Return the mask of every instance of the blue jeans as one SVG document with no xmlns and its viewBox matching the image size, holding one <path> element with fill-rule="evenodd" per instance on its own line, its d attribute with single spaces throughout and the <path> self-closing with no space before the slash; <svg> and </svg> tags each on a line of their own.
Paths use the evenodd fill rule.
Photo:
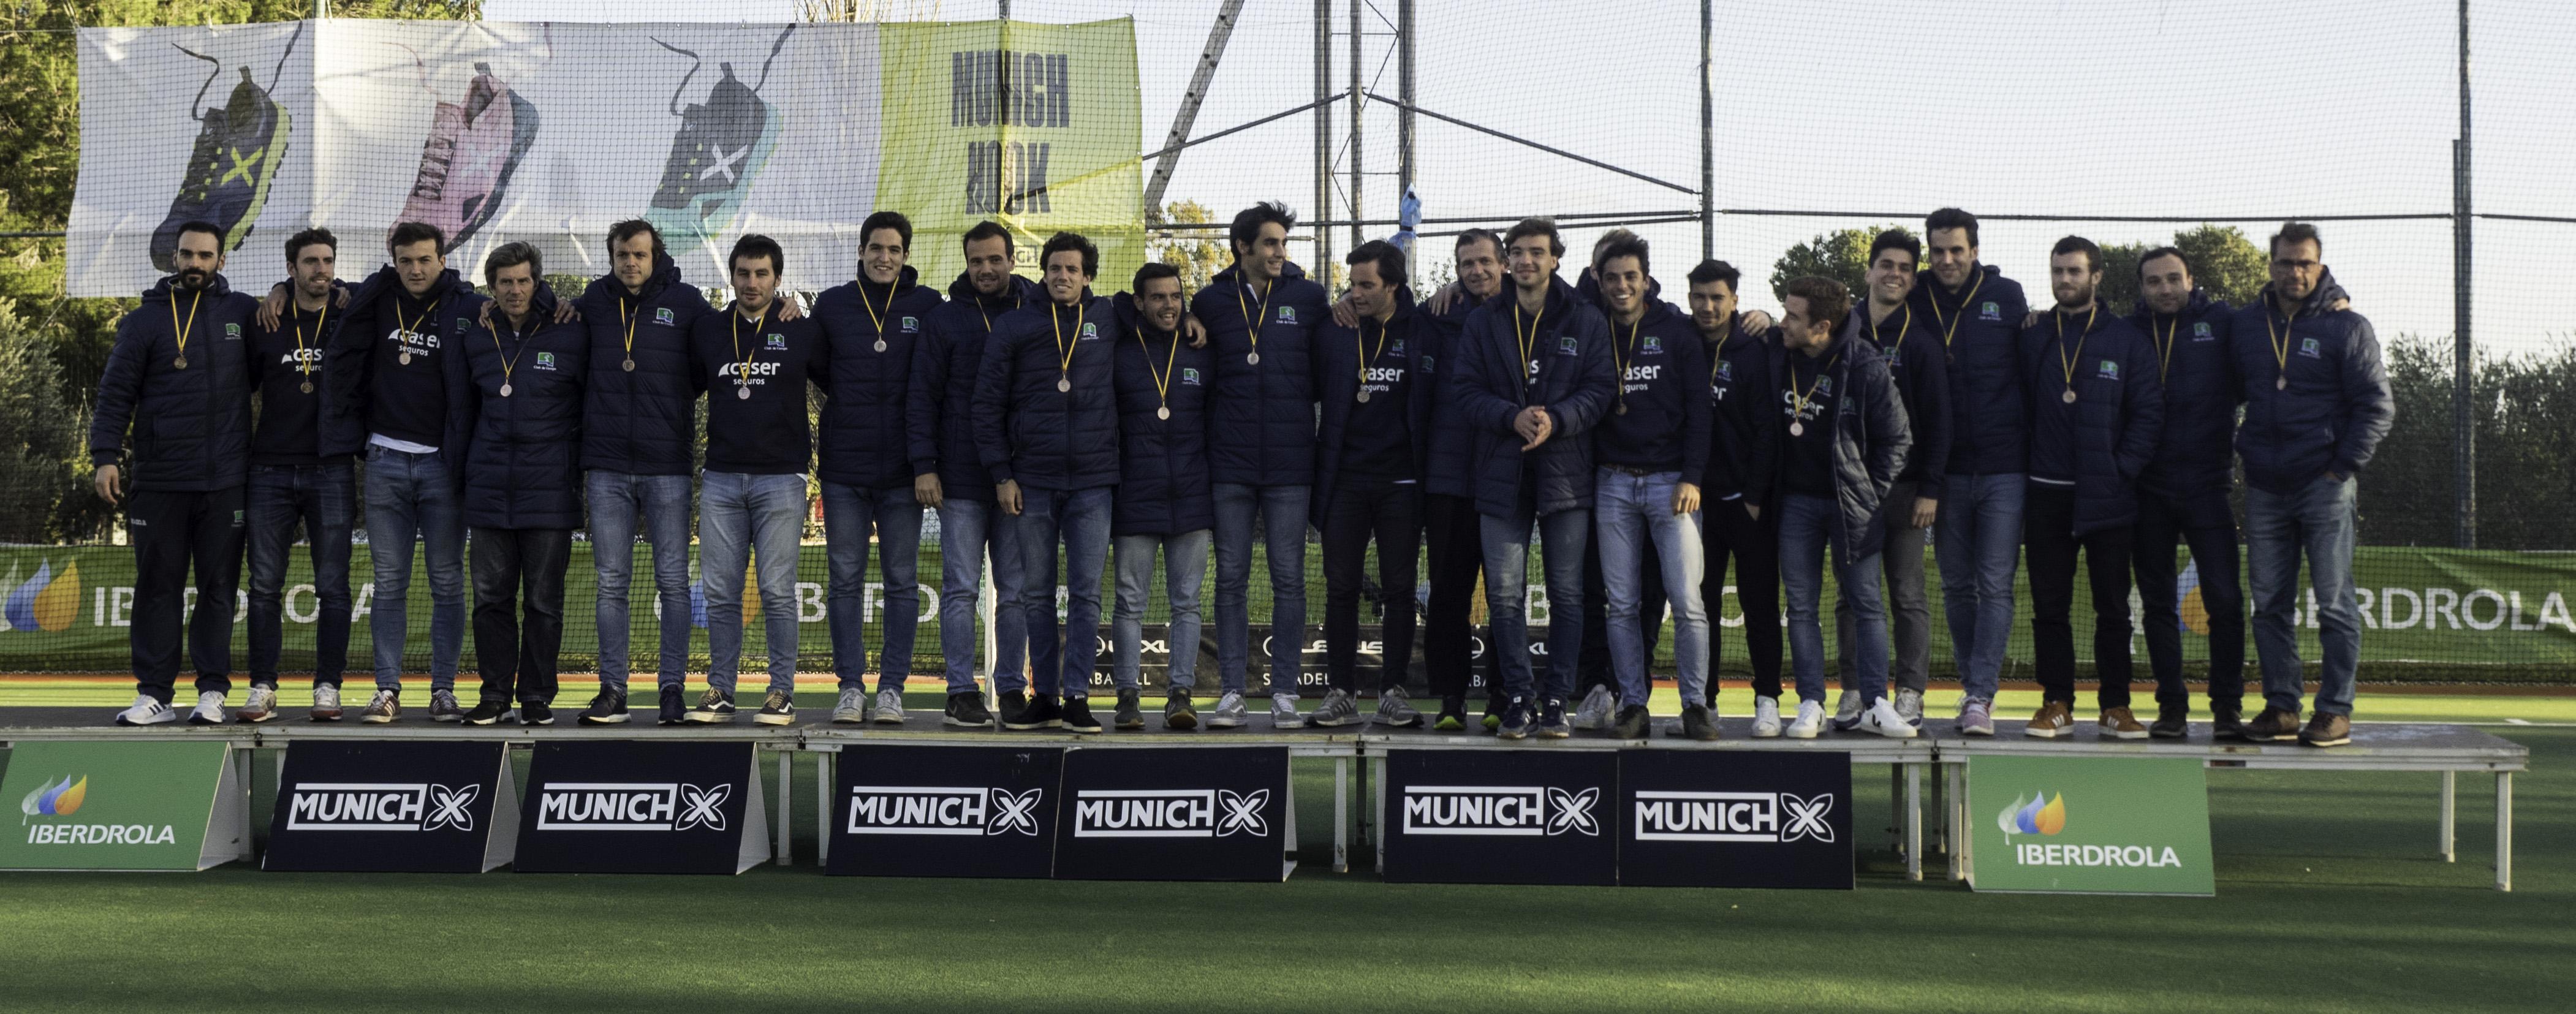
<svg viewBox="0 0 2576 1014">
<path fill-rule="evenodd" d="M 355 505 L 354 465 L 342 463 L 296 466 L 252 466 L 249 477 L 246 507 L 248 522 L 248 659 L 252 686 L 277 687 L 281 651 L 285 574 L 299 521 L 309 542 L 318 607 L 314 685 L 340 686 L 345 668 L 353 605 L 349 580 Z"/>
<path fill-rule="evenodd" d="M 758 589 L 766 620 L 770 692 L 793 692 L 799 629 L 795 591 L 801 527 L 807 507 L 805 477 L 801 474 L 763 475 L 709 471 L 703 473 L 699 517 L 700 563 L 708 624 L 711 661 L 707 687 L 731 696 L 734 691 L 744 632 L 744 582 L 747 566 L 756 558 Z"/>
<path fill-rule="evenodd" d="M 1935 556 L 1942 584 L 1945 614 L 1952 636 L 1954 659 L 1967 698 L 1993 700 L 2014 616 L 2014 583 L 2022 539 L 2026 476 L 2022 473 L 1946 476 L 1934 528 Z M 1876 655 L 1886 657 L 1884 637 Z"/>
<path fill-rule="evenodd" d="M 840 688 L 864 690 L 867 656 L 863 628 L 866 575 L 872 534 L 884 544 L 882 564 L 886 607 L 883 623 L 883 650 L 879 658 L 880 689 L 900 689 L 908 676 L 920 610 L 917 565 L 922 509 L 909 486 L 873 489 L 825 481 L 821 484 L 829 565 L 827 604 L 829 629 Z"/>
<path fill-rule="evenodd" d="M 976 692 L 977 613 L 985 556 L 990 553 L 995 593 L 993 631 L 998 657 L 991 662 L 995 693 L 1023 692 L 1027 687 L 1026 657 L 1028 632 L 1022 602 L 1025 566 L 1014 519 L 997 516 L 995 503 L 948 497 L 940 507 L 943 581 L 939 610 L 941 642 L 948 694 Z"/>
<path fill-rule="evenodd" d="M 2304 681 L 2293 616 L 2297 607 L 2297 577 L 2304 554 L 2316 605 L 2322 656 L 2316 712 L 2349 717 L 2353 707 L 2360 632 L 2352 564 L 2356 538 L 2356 478 L 2338 482 L 2322 475 L 2292 494 L 2273 494 L 2249 485 L 2246 490 L 2248 575 L 2254 602 L 2253 627 L 2266 705 L 2296 713 L 2301 710 Z"/>
<path fill-rule="evenodd" d="M 653 578 L 658 592 L 657 622 L 659 630 L 658 687 L 683 686 L 691 634 L 688 561 L 691 529 L 690 475 L 647 475 L 595 470 L 585 474 L 596 583 L 595 615 L 599 652 L 599 680 L 602 688 L 625 693 L 630 669 L 630 583 L 639 516 L 644 524 L 643 534 L 652 551 Z"/>
<path fill-rule="evenodd" d="M 1781 573 L 1787 596 L 1786 613 L 1796 691 L 1801 701 L 1824 702 L 1826 694 L 1820 607 L 1823 568 L 1837 549 L 1852 557 L 1847 565 L 1833 566 L 1843 605 L 1852 609 L 1856 616 L 1858 690 L 1865 708 L 1886 695 L 1890 652 L 1888 620 L 1883 603 L 1878 547 L 1858 547 L 1859 553 L 1843 547 L 1839 504 L 1833 499 L 1788 493 L 1781 500 Z"/>
<path fill-rule="evenodd" d="M 1490 630 L 1506 697 L 1527 700 L 1534 690 L 1525 612 L 1527 560 L 1533 522 L 1526 516 L 1509 518 L 1481 515 L 1480 533 Z M 1591 512 L 1578 507 L 1543 516 L 1536 523 L 1541 541 L 1550 617 L 1546 649 L 1550 670 L 1538 696 L 1559 701 L 1571 695 L 1575 685 L 1583 637 L 1583 561 L 1591 527 Z"/>
<path fill-rule="evenodd" d="M 1025 580 L 1022 603 L 1034 673 L 1035 696 L 1086 696 L 1096 663 L 1101 608 L 1100 591 L 1109 549 L 1113 487 L 1100 487 L 1075 491 L 1024 488 L 1023 512 L 1013 519 L 1022 552 Z M 1060 537 L 1064 550 L 1064 579 L 1068 600 L 1059 647 L 1059 627 L 1054 601 L 1058 575 L 1057 546 Z"/>
<path fill-rule="evenodd" d="M 1128 535 L 1114 538 L 1116 590 L 1112 627 L 1116 687 L 1135 690 L 1140 684 L 1141 618 L 1150 596 L 1157 550 L 1162 551 L 1170 618 L 1167 628 L 1167 678 L 1170 689 L 1184 691 L 1194 688 L 1201 629 L 1200 599 L 1212 534 L 1207 528 L 1174 535 Z"/>
<path fill-rule="evenodd" d="M 370 444 L 365 481 L 367 521 L 375 589 L 371 605 L 370 628 L 378 688 L 399 690 L 407 630 L 407 594 L 412 574 L 414 538 L 423 546 L 433 601 L 431 639 L 433 689 L 453 689 L 466 627 L 465 540 L 459 489 L 450 483 L 443 460 L 436 453 L 416 454 Z"/>
<path fill-rule="evenodd" d="M 1249 630 L 1248 599 L 1255 513 L 1260 515 L 1272 596 L 1271 635 L 1269 639 L 1270 689 L 1273 695 L 1297 696 L 1305 638 L 1305 534 L 1308 523 L 1310 485 L 1260 486 L 1231 483 L 1214 483 L 1217 641 L 1222 690 L 1237 693 L 1246 691 Z"/>
<path fill-rule="evenodd" d="M 1606 597 L 1606 637 L 1622 704 L 1644 706 L 1651 695 L 1645 637 L 1640 623 L 1644 553 L 1653 552 L 1660 565 L 1663 590 L 1673 618 L 1678 689 L 1683 703 L 1694 704 L 1706 700 L 1707 624 L 1701 589 L 1705 564 L 1700 513 L 1676 514 L 1671 508 L 1680 473 L 1662 472 L 1640 476 L 1607 467 L 1596 470 L 1596 535 Z"/>
</svg>

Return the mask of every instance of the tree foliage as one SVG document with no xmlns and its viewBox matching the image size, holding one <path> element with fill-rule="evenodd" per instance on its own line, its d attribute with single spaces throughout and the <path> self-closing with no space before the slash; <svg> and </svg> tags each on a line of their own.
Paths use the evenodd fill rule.
<svg viewBox="0 0 2576 1014">
<path fill-rule="evenodd" d="M 1881 232 L 1891 230 L 1912 232 L 1897 224 L 1871 228 L 1851 228 L 1819 235 L 1808 241 L 1793 245 L 1776 261 L 1769 280 L 1774 297 L 1779 298 L 1789 282 L 1801 277 L 1820 276 L 1841 282 L 1857 301 L 1866 292 L 1866 271 L 1870 245 Z"/>
</svg>

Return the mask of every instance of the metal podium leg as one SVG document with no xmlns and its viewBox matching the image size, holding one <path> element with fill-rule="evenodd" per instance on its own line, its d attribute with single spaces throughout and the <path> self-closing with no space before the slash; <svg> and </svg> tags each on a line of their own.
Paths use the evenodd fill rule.
<svg viewBox="0 0 2576 1014">
<path fill-rule="evenodd" d="M 2441 773 L 2440 810 L 2440 823 L 2438 839 L 2439 853 L 2444 862 L 2455 862 L 2455 826 L 2456 772 L 2446 770 Z"/>
<path fill-rule="evenodd" d="M 833 785 L 829 767 L 833 753 L 817 751 L 814 755 L 814 776 L 816 784 L 817 812 L 816 830 L 817 834 L 818 866 L 828 865 L 828 860 L 831 816 L 833 809 L 831 797 Z"/>
<path fill-rule="evenodd" d="M 789 820 L 792 811 L 791 754 L 782 750 L 777 756 L 777 779 L 776 864 L 783 866 L 792 865 L 792 830 Z"/>
<path fill-rule="evenodd" d="M 1911 881 L 1923 880 L 1922 867 L 1921 770 L 1918 764 L 1909 762 L 1901 765 L 1904 777 L 1904 817 L 1907 878 Z"/>
<path fill-rule="evenodd" d="M 2499 771 L 2496 776 L 2496 855 L 2495 868 L 2497 890 L 2511 891 L 2512 836 L 2513 828 L 2512 803 L 2512 771 Z"/>
<path fill-rule="evenodd" d="M 1350 769 L 1350 759 L 1338 756 L 1334 760 L 1334 817 L 1331 862 L 1333 872 L 1343 873 L 1348 871 L 1348 796 Z"/>
</svg>

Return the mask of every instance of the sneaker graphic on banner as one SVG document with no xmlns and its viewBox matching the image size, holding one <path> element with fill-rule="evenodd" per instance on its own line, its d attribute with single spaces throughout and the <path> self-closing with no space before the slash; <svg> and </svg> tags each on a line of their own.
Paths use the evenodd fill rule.
<svg viewBox="0 0 2576 1014">
<path fill-rule="evenodd" d="M 277 61 L 267 88 L 259 85 L 250 67 L 238 67 L 239 77 L 222 107 L 205 108 L 203 98 L 223 72 L 221 60 L 172 44 L 184 54 L 215 66 L 188 108 L 201 125 L 183 177 L 163 222 L 155 229 L 149 247 L 151 261 L 161 272 L 173 271 L 180 227 L 192 221 L 210 221 L 224 230 L 221 250 L 236 249 L 258 220 L 277 170 L 285 158 L 292 131 L 291 116 L 272 94 L 303 30 L 300 22 Z"/>
<path fill-rule="evenodd" d="M 778 111 L 759 97 L 774 59 L 794 30 L 792 24 L 778 35 L 762 65 L 759 79 L 747 86 L 739 80 L 730 62 L 720 63 L 720 78 L 711 88 L 704 102 L 681 108 L 679 103 L 704 61 L 697 53 L 654 40 L 662 48 L 698 61 L 675 89 L 668 110 L 682 121 L 645 216 L 676 247 L 705 247 L 711 250 L 733 231 L 752 182 L 766 163 L 783 125 Z"/>
<path fill-rule="evenodd" d="M 458 248 L 494 217 L 503 202 L 507 185 L 538 134 L 539 118 L 535 106 L 494 76 L 489 64 L 478 62 L 462 103 L 437 100 L 415 179 L 398 221 L 420 221 L 440 227 L 452 248 Z M 436 90 L 416 51 L 412 55 L 424 89 L 436 101 Z"/>
</svg>

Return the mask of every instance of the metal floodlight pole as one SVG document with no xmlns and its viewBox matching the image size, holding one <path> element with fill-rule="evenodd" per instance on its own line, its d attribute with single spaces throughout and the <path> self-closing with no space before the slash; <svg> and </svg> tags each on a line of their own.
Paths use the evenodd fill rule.
<svg viewBox="0 0 2576 1014">
<path fill-rule="evenodd" d="M 1362 217 L 1363 183 L 1363 120 L 1364 104 L 1361 96 L 1362 46 L 1364 35 L 1362 28 L 1362 0 L 1350 0 L 1348 35 L 1348 92 L 1351 104 L 1349 157 L 1350 161 L 1348 190 L 1349 218 L 1355 222 Z M 1361 226 L 1355 224 L 1350 227 L 1350 244 L 1354 250 L 1366 240 Z"/>
<path fill-rule="evenodd" d="M 1317 105 L 1314 121 L 1314 194 L 1313 213 L 1318 221 L 1330 219 L 1332 180 L 1330 137 L 1332 127 L 1332 110 L 1326 103 L 1331 96 L 1331 0 L 1314 0 L 1313 91 Z M 1329 277 L 1329 265 L 1333 260 L 1331 237 L 1325 227 L 1315 226 L 1314 230 L 1317 253 L 1315 264 L 1324 279 Z"/>
<path fill-rule="evenodd" d="M 1713 99 L 1712 86 L 1713 64 L 1712 42 L 1713 24 L 1712 0 L 1700 0 L 1701 27 L 1700 86 L 1700 152 L 1701 156 L 1700 211 L 1702 222 L 1702 260 L 1714 258 L 1713 169 Z M 1406 99 L 1409 104 L 1412 96 L 1408 93 Z"/>
<path fill-rule="evenodd" d="M 1163 196 L 1177 162 L 1179 151 L 1188 145 L 1188 138 L 1243 4 L 1243 0 L 1226 0 L 1219 10 L 1171 128 L 1147 185 L 1143 202 L 1147 221 L 1159 221 L 1162 215 Z"/>
<path fill-rule="evenodd" d="M 2461 548 L 2476 548 L 2475 430 L 2472 412 L 2474 357 L 2472 334 L 2473 244 L 2470 46 L 2469 0 L 2460 0 L 2458 11 L 2459 134 L 2454 147 L 2455 320 L 2453 424 L 2456 543 Z"/>
<path fill-rule="evenodd" d="M 1415 173 L 1414 148 L 1414 113 L 1412 107 L 1415 101 L 1414 44 L 1414 16 L 1415 0 L 1399 0 L 1398 14 L 1399 76 L 1399 92 L 1404 104 L 1398 115 L 1399 181 L 1398 197 L 1411 192 Z M 1408 258 L 1408 270 L 1418 268 L 1419 258 Z"/>
</svg>

